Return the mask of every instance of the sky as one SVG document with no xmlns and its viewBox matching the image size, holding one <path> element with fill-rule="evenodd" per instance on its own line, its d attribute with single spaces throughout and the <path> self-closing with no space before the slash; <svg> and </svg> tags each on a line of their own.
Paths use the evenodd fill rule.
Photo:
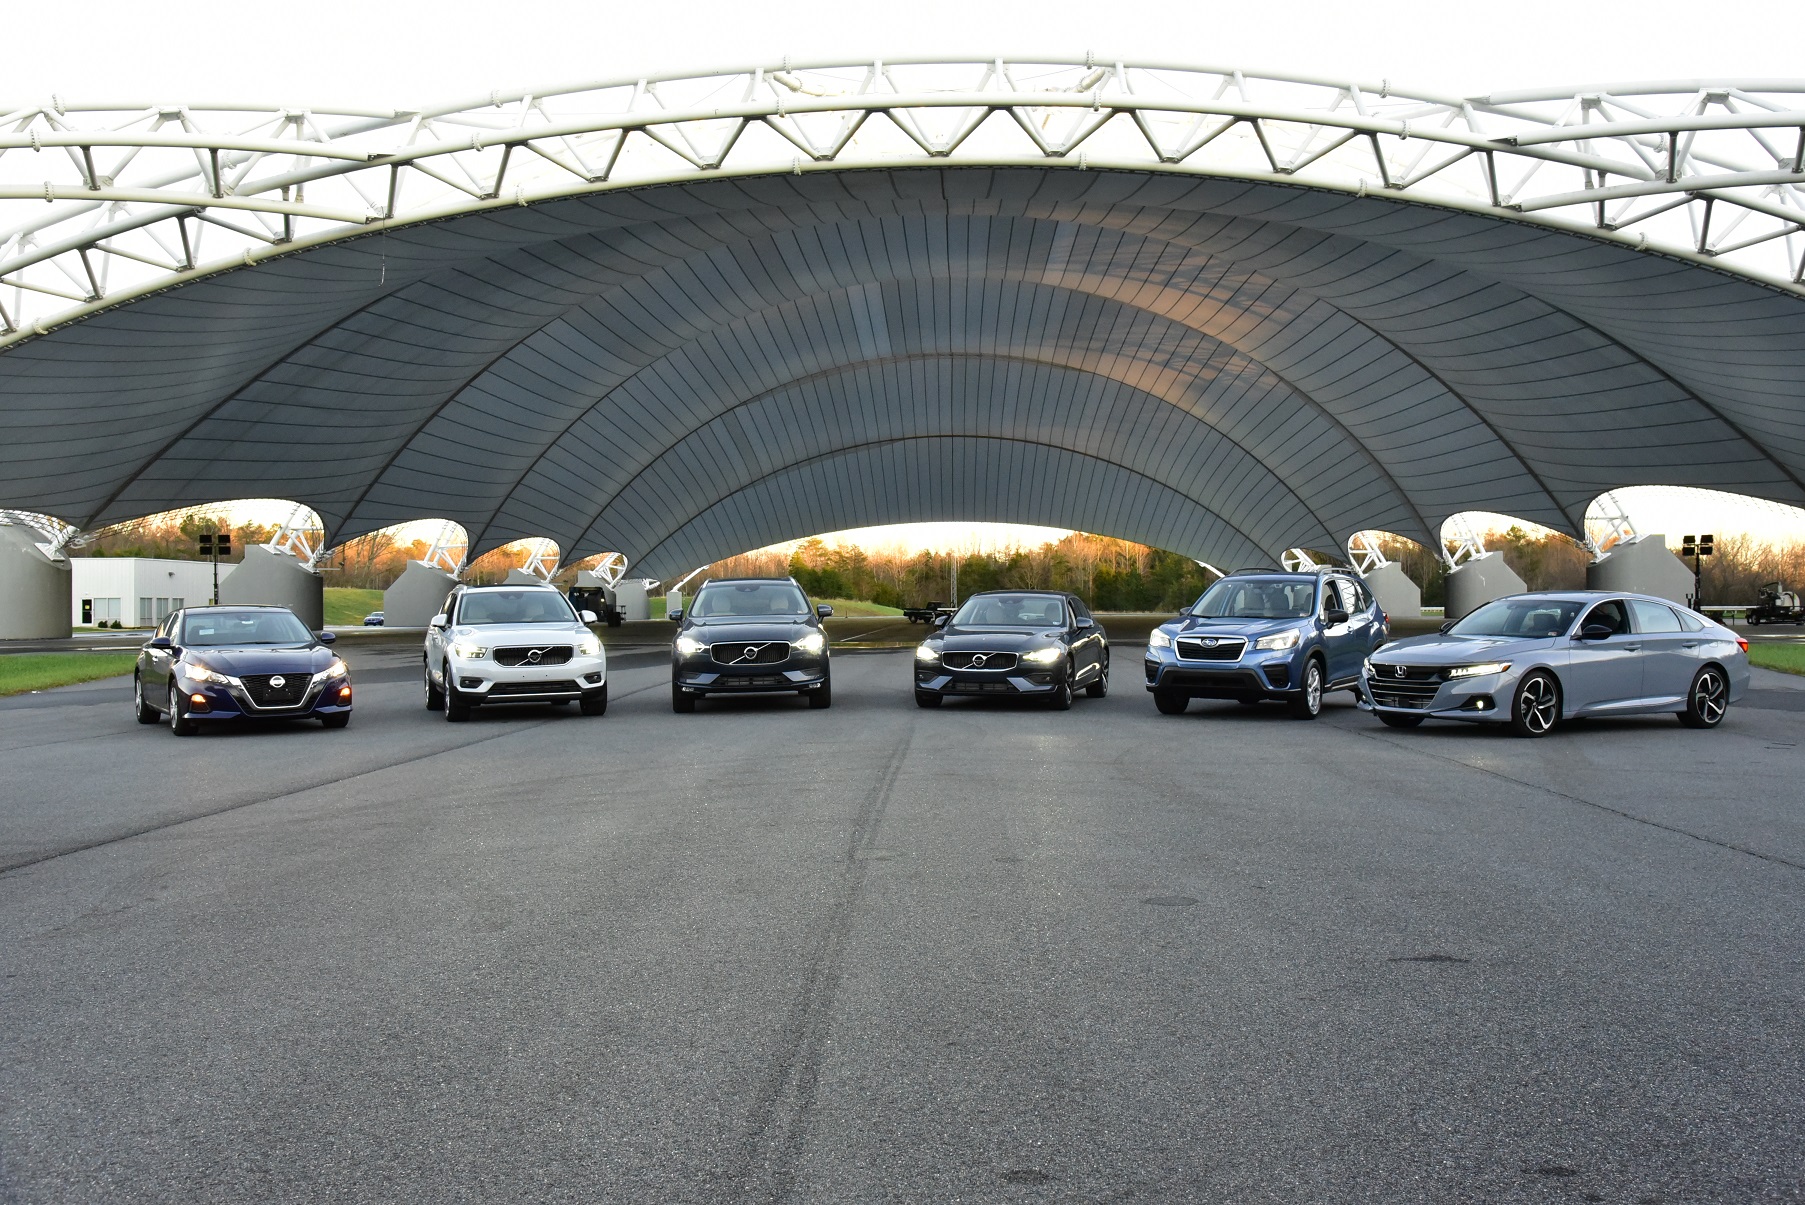
<svg viewBox="0 0 1805 1205">
<path fill-rule="evenodd" d="M 776 61 L 926 55 L 1079 55 L 1318 74 L 1471 96 L 1504 89 L 1644 80 L 1805 76 L 1805 0 L 1726 0 L 1710 5 L 1651 0 L 1631 5 L 1589 5 L 1541 0 L 1483 3 L 1407 0 L 1381 5 L 1303 0 L 1284 3 L 1057 0 L 906 0 L 896 3 L 794 0 L 778 5 L 702 0 L 669 3 L 545 0 L 520 5 L 458 0 L 357 0 L 356 4 L 271 7 L 230 0 L 187 0 L 179 5 L 150 5 L 138 0 L 86 0 L 80 3 L 0 6 L 0 44 L 10 48 L 0 75 L 0 111 L 53 95 L 135 103 L 245 100 L 290 106 L 411 108 L 503 90 Z M 1643 501 L 1655 530 L 1692 524 L 1730 528 L 1740 522 L 1805 537 L 1799 513 L 1725 512 L 1684 492 Z M 1008 535 L 974 529 L 932 534 L 952 547 Z M 923 533 L 898 531 L 860 537 L 907 547 Z M 1044 529 L 1023 529 L 1015 543 L 1039 543 Z"/>
</svg>

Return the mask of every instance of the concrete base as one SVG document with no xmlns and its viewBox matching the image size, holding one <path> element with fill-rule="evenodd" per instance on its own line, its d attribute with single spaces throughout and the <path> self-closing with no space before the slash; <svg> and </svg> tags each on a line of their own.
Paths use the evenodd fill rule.
<svg viewBox="0 0 1805 1205">
<path fill-rule="evenodd" d="M 384 593 L 384 624 L 390 627 L 424 627 L 441 611 L 446 598 L 458 581 L 453 576 L 417 560 L 410 560 L 401 576 Z"/>
<path fill-rule="evenodd" d="M 502 584 L 509 585 L 546 585 L 546 580 L 536 575 L 519 568 L 515 568 L 508 571 Z"/>
<path fill-rule="evenodd" d="M 1446 619 L 1458 619 L 1490 601 L 1527 590 L 1526 584 L 1505 562 L 1500 552 L 1488 552 L 1461 565 L 1450 572 L 1446 580 L 1446 603 L 1444 615 Z"/>
<path fill-rule="evenodd" d="M 1639 593 L 1665 598 L 1684 605 L 1694 590 L 1694 577 L 1690 568 L 1667 548 L 1664 535 L 1646 535 L 1615 546 L 1598 561 L 1587 567 L 1588 589 Z"/>
<path fill-rule="evenodd" d="M 647 588 L 644 582 L 639 580 L 623 580 L 616 587 L 617 606 L 624 621 L 630 622 L 650 619 L 650 610 Z"/>
<path fill-rule="evenodd" d="M 0 524 L 0 639 L 30 639 L 63 638 L 71 636 L 71 572 L 67 561 L 51 561 L 36 545 L 44 536 L 31 527 Z"/>
<path fill-rule="evenodd" d="M 253 545 L 245 549 L 243 560 L 222 577 L 219 588 L 220 603 L 280 605 L 289 608 L 312 630 L 320 630 L 324 626 L 323 581 L 320 575 L 307 569 L 293 556 Z"/>
<path fill-rule="evenodd" d="M 1392 619 L 1418 619 L 1422 616 L 1421 590 L 1396 562 L 1378 567 L 1362 578 L 1384 612 Z"/>
</svg>

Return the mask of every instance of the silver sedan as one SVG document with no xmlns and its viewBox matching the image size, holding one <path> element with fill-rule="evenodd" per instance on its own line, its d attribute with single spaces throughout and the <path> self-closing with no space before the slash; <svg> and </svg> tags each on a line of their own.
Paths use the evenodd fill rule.
<svg viewBox="0 0 1805 1205">
<path fill-rule="evenodd" d="M 1514 595 L 1488 603 L 1433 635 L 1392 642 L 1373 653 L 1362 670 L 1360 705 L 1394 728 L 1415 727 L 1428 717 L 1509 724 L 1519 736 L 1545 736 L 1560 720 L 1579 717 L 1673 713 L 1688 727 L 1712 728 L 1721 723 L 1729 705 L 1742 697 L 1749 680 L 1747 643 L 1733 631 L 1689 609 L 1655 597 L 1597 592 L 1545 592 Z"/>
</svg>

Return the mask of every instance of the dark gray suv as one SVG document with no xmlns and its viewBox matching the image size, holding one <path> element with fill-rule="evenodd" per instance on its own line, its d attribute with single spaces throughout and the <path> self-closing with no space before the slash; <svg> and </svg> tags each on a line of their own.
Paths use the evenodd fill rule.
<svg viewBox="0 0 1805 1205">
<path fill-rule="evenodd" d="M 831 673 L 827 637 L 820 622 L 833 613 L 829 605 L 811 606 L 800 586 L 792 579 L 723 579 L 705 582 L 688 608 L 669 615 L 680 625 L 672 646 L 672 705 L 677 713 L 693 712 L 698 698 L 722 694 L 793 692 L 806 696 L 812 709 L 831 706 Z"/>
</svg>

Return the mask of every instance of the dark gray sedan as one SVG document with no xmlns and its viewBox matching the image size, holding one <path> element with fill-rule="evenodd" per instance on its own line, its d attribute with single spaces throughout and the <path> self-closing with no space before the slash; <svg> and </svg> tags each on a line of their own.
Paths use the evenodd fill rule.
<svg viewBox="0 0 1805 1205">
<path fill-rule="evenodd" d="M 1747 643 L 1731 630 L 1691 610 L 1654 597 L 1596 592 L 1544 592 L 1509 596 L 1486 604 L 1435 634 L 1389 643 L 1373 653 L 1362 670 L 1360 704 L 1391 727 L 1415 727 L 1428 717 L 1509 724 L 1519 736 L 1543 737 L 1561 720 L 1579 717 L 1673 713 L 1688 727 L 1715 728 L 1749 685 Z"/>
</svg>

